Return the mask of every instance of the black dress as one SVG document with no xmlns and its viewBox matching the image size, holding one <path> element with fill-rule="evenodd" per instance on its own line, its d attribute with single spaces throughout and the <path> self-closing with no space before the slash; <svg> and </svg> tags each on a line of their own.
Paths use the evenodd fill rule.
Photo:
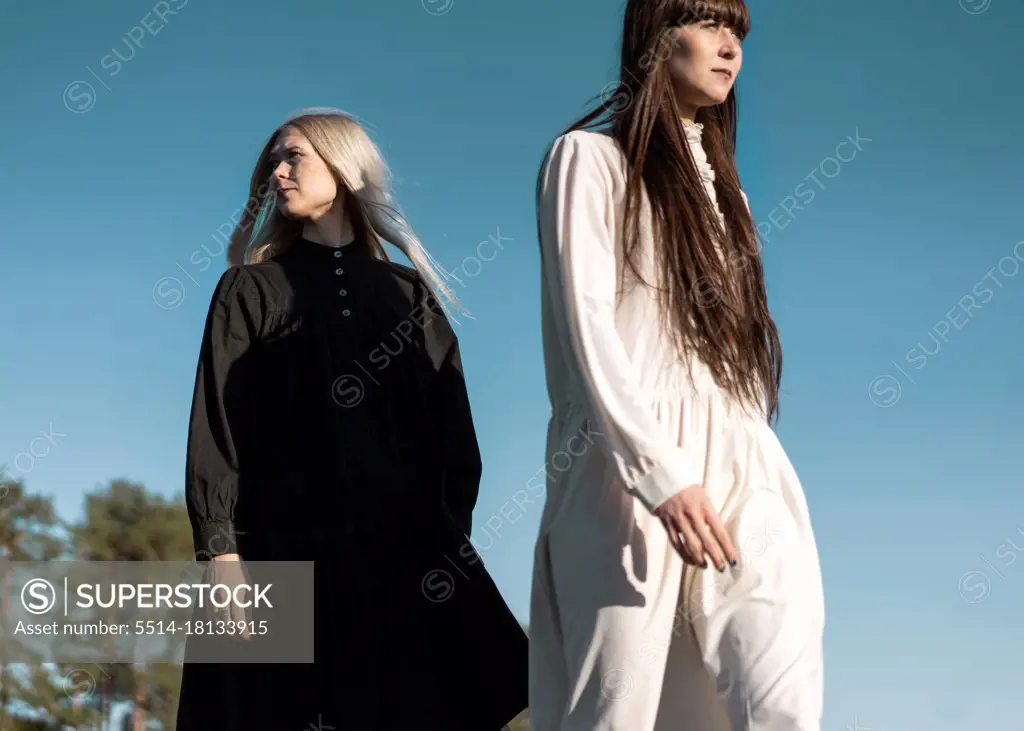
<svg viewBox="0 0 1024 731">
<path fill-rule="evenodd" d="M 467 540 L 481 475 L 481 462 L 460 360 L 458 341 L 448 321 L 414 270 L 376 257 L 361 239 L 338 250 L 301 239 L 285 253 L 259 264 L 230 268 L 218 282 L 208 314 L 197 372 L 188 443 L 186 495 L 198 560 L 225 553 L 239 553 L 244 561 L 315 561 L 315 664 L 192 664 L 186 651 L 177 728 L 190 731 L 341 729 L 348 731 L 497 731 L 527 706 L 527 638 Z"/>
</svg>

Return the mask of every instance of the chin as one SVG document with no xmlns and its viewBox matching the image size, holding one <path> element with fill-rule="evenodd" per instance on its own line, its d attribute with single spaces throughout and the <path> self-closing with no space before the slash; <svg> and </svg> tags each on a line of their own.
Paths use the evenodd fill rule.
<svg viewBox="0 0 1024 731">
<path fill-rule="evenodd" d="M 293 220 L 298 220 L 303 218 L 303 215 L 292 206 L 288 205 L 287 203 L 283 204 L 279 202 L 277 206 L 280 213 L 286 218 Z"/>
<path fill-rule="evenodd" d="M 715 106 L 721 104 L 726 101 L 732 89 L 731 83 L 728 87 L 720 87 L 722 86 L 713 87 L 702 90 L 705 98 L 700 106 Z"/>
</svg>

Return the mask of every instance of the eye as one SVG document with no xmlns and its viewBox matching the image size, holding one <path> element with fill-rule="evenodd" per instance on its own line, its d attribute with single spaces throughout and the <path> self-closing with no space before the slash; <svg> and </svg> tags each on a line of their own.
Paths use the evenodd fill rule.
<svg viewBox="0 0 1024 731">
<path fill-rule="evenodd" d="M 720 21 L 710 20 L 702 22 L 700 26 L 703 29 L 708 29 L 716 32 L 723 28 L 739 42 L 743 41 L 743 37 L 733 28 Z"/>
</svg>

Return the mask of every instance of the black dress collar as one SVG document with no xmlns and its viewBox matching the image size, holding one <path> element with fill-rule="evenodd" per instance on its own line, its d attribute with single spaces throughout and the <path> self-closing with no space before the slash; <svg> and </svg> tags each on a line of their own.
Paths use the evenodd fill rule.
<svg viewBox="0 0 1024 731">
<path fill-rule="evenodd" d="M 357 238 L 347 245 L 340 247 L 335 247 L 317 243 L 300 236 L 293 248 L 295 253 L 305 258 L 329 260 L 342 259 L 347 261 L 358 260 L 366 260 L 375 258 L 371 252 L 369 244 L 365 239 Z"/>
</svg>

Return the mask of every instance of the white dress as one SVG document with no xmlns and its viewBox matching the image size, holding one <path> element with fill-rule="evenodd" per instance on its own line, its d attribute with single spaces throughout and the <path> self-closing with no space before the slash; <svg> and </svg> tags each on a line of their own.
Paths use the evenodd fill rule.
<svg viewBox="0 0 1024 731">
<path fill-rule="evenodd" d="M 822 652 L 824 605 L 818 556 L 802 486 L 762 409 L 743 408 L 716 384 L 704 364 L 692 361 L 692 382 L 669 337 L 660 330 L 656 295 L 644 286 L 628 288 L 616 304 L 618 273 L 623 270 L 622 239 L 626 162 L 615 139 L 600 132 L 574 131 L 557 139 L 543 171 L 538 210 L 542 260 L 542 322 L 547 383 L 552 409 L 547 441 L 547 494 L 536 547 L 531 602 L 530 710 L 532 731 L 819 731 L 823 697 Z M 739 565 L 723 572 L 686 566 L 671 546 L 661 522 L 650 511 L 671 496 L 693 484 L 703 484 L 740 552 Z M 713 174 L 701 144 L 701 127 L 687 124 L 689 145 L 713 202 Z M 648 209 L 642 222 L 643 269 L 648 282 L 657 280 Z"/>
</svg>

